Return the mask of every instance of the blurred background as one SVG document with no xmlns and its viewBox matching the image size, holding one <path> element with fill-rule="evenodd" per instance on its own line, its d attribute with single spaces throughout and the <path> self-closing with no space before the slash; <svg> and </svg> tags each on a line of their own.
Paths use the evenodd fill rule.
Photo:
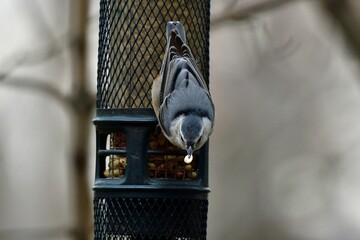
<svg viewBox="0 0 360 240">
<path fill-rule="evenodd" d="M 359 64 L 360 54 L 360 3 L 355 0 L 212 0 L 212 18 L 210 46 L 210 85 L 217 112 L 216 127 L 210 142 L 210 192 L 208 222 L 208 239 L 267 240 L 360 240 L 360 118 Z M 0 50 L 0 239 L 86 239 L 92 231 L 91 189 L 94 179 L 95 145 L 95 130 L 91 122 L 95 114 L 94 106 L 96 89 L 99 0 L 60 1 L 52 0 L 1 0 L 0 5 L 0 26 L 2 38 Z"/>
</svg>

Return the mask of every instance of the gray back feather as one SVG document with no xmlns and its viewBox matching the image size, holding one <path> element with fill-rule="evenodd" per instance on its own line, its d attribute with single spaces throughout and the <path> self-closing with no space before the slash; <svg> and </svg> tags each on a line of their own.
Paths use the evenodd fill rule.
<svg viewBox="0 0 360 240">
<path fill-rule="evenodd" d="M 197 66 L 190 49 L 183 40 L 185 37 L 185 32 L 183 26 L 177 24 L 176 27 L 168 24 L 168 44 L 161 71 L 162 79 L 160 98 L 159 122 L 164 130 L 167 131 L 170 129 L 171 121 L 178 116 L 182 115 L 193 114 L 202 117 L 207 117 L 212 123 L 214 120 L 214 106 L 207 86 Z"/>
</svg>

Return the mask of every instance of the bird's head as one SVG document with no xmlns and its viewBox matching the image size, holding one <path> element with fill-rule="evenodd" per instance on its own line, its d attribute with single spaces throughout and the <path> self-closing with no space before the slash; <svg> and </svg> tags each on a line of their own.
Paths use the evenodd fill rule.
<svg viewBox="0 0 360 240">
<path fill-rule="evenodd" d="M 184 160 L 188 163 L 192 160 L 193 151 L 200 149 L 206 142 L 212 132 L 212 124 L 210 120 L 206 117 L 201 117 L 197 115 L 190 114 L 188 115 L 181 115 L 172 121 L 169 133 L 170 133 L 167 137 L 172 143 L 180 148 L 187 150 L 187 155 Z"/>
<path fill-rule="evenodd" d="M 192 155 L 194 150 L 201 148 L 208 139 L 211 132 L 211 123 L 208 118 L 190 114 L 184 117 L 183 121 L 182 121 L 179 133 L 183 147 L 187 152 L 188 156 Z"/>
</svg>

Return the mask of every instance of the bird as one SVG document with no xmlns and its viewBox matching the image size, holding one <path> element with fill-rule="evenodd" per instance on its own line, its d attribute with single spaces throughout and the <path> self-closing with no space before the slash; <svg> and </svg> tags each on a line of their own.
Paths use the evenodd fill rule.
<svg viewBox="0 0 360 240">
<path fill-rule="evenodd" d="M 193 152 L 201 148 L 208 140 L 214 129 L 215 113 L 215 109 L 208 86 L 205 81 L 198 67 L 190 48 L 186 43 L 186 36 L 184 27 L 182 23 L 178 21 L 169 21 L 166 26 L 166 36 L 167 42 L 163 60 L 159 75 L 153 80 L 151 92 L 152 98 L 152 105 L 160 127 L 165 137 L 174 145 L 182 149 L 186 150 L 187 154 L 184 158 L 185 163 L 190 163 L 193 158 Z"/>
</svg>

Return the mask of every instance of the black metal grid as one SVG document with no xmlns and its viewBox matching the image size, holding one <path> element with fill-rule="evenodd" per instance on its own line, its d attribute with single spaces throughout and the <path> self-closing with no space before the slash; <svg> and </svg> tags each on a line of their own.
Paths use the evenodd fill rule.
<svg viewBox="0 0 360 240">
<path fill-rule="evenodd" d="M 166 43 L 165 34 L 166 22 L 171 21 L 182 21 L 186 30 L 187 42 L 196 58 L 201 72 L 208 83 L 209 76 L 209 28 L 210 0 L 104 0 L 100 1 L 100 22 L 98 60 L 98 80 L 97 109 L 129 108 L 151 108 L 151 85 L 153 80 L 159 73 Z"/>
<path fill-rule="evenodd" d="M 148 134 L 155 128 L 156 120 L 151 108 L 151 86 L 153 79 L 159 74 L 166 43 L 165 34 L 167 21 L 182 21 L 186 31 L 187 43 L 190 47 L 206 82 L 209 78 L 209 34 L 210 0 L 100 0 L 100 12 L 97 96 L 97 117 L 94 121 L 97 131 L 97 168 L 94 191 L 94 217 L 95 239 L 124 240 L 134 239 L 139 240 L 202 240 L 206 238 L 208 202 L 207 197 L 208 191 L 207 146 L 201 150 L 191 166 L 183 171 L 183 178 L 170 178 L 177 168 L 170 158 L 179 154 L 177 149 L 164 149 L 160 146 L 148 145 Z M 156 175 L 162 171 L 162 164 L 169 169 L 169 165 L 175 166 L 175 170 L 167 171 L 164 177 L 151 177 L 152 170 Z M 125 132 L 126 140 L 115 143 L 116 135 L 120 130 Z M 126 162 L 120 169 L 116 167 L 116 157 Z M 112 142 L 109 149 L 105 146 L 109 135 Z M 198 176 L 189 175 L 188 179 L 193 181 L 186 181 L 186 175 L 190 173 Z M 155 142 L 159 145 L 159 137 Z M 119 174 L 113 172 L 119 169 Z M 159 160 L 160 154 L 164 159 Z"/>
<path fill-rule="evenodd" d="M 206 231 L 208 204 L 208 200 L 188 199 L 156 198 L 144 198 L 118 197 L 106 198 L 98 197 L 94 199 L 95 219 L 95 239 L 120 240 L 138 239 L 149 240 L 201 240 L 206 239 Z"/>
</svg>

